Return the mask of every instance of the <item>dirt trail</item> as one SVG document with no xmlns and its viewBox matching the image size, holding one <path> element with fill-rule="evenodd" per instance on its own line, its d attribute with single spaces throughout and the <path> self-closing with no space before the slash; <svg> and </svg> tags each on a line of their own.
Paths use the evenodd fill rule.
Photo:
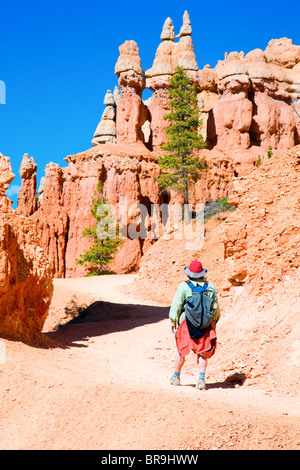
<svg viewBox="0 0 300 470">
<path fill-rule="evenodd" d="M 194 355 L 190 355 L 182 375 L 182 387 L 169 386 L 169 378 L 173 371 L 174 340 L 171 334 L 167 306 L 160 306 L 153 302 L 136 300 L 132 293 L 129 297 L 124 291 L 135 279 L 135 275 L 55 280 L 55 291 L 50 315 L 45 325 L 45 335 L 59 342 L 57 347 L 46 349 L 29 346 L 22 343 L 2 340 L 2 359 L 0 363 L 0 449 L 148 449 L 300 449 L 299 403 L 294 396 L 282 397 L 256 386 L 238 385 L 210 380 L 208 375 L 208 389 L 200 392 L 194 388 L 196 372 Z M 82 321 L 69 323 L 55 332 L 49 332 L 60 318 L 66 322 L 65 313 L 81 305 L 89 306 L 89 312 Z"/>
</svg>

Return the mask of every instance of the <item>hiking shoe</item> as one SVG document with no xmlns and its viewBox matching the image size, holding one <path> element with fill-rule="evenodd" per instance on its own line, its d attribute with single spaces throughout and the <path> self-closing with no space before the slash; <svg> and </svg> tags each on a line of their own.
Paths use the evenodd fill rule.
<svg viewBox="0 0 300 470">
<path fill-rule="evenodd" d="M 170 378 L 170 384 L 176 386 L 180 386 L 180 377 L 178 377 L 174 375 Z"/>
<path fill-rule="evenodd" d="M 195 388 L 201 390 L 205 390 L 206 388 L 206 384 L 204 379 L 198 379 L 196 383 Z"/>
</svg>

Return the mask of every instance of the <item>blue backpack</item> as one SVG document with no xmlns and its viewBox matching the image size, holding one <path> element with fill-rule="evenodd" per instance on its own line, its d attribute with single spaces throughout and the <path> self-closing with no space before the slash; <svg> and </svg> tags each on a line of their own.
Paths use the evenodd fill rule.
<svg viewBox="0 0 300 470">
<path fill-rule="evenodd" d="M 192 291 L 192 295 L 186 299 L 185 308 L 185 312 L 186 322 L 188 327 L 189 333 L 192 338 L 199 338 L 204 335 L 208 328 L 211 322 L 213 315 L 213 311 L 212 307 L 214 300 L 215 294 L 211 297 L 207 295 L 206 291 L 209 284 L 206 281 L 203 287 L 199 286 L 200 285 L 195 286 L 191 281 L 186 281 Z"/>
</svg>

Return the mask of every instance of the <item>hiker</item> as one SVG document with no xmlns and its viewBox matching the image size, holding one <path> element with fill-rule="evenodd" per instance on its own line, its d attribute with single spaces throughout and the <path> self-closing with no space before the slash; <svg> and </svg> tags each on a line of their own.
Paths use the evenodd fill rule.
<svg viewBox="0 0 300 470">
<path fill-rule="evenodd" d="M 203 267 L 200 261 L 194 260 L 190 265 L 184 268 L 184 273 L 188 276 L 189 280 L 180 283 L 177 289 L 172 302 L 169 314 L 176 343 L 175 362 L 175 371 L 170 380 L 171 385 L 180 385 L 180 373 L 185 361 L 185 357 L 189 354 L 191 350 L 197 355 L 197 363 L 199 372 L 199 376 L 196 384 L 196 388 L 201 390 L 206 388 L 205 377 L 207 363 L 207 359 L 214 354 L 216 347 L 216 324 L 220 317 L 220 311 L 217 296 L 213 285 L 206 280 L 207 269 Z"/>
</svg>

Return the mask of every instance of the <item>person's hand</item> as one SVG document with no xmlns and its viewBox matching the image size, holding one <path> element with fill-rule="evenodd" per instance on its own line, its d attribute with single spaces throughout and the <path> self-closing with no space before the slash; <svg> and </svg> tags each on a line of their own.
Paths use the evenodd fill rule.
<svg viewBox="0 0 300 470">
<path fill-rule="evenodd" d="M 176 328 L 173 324 L 171 327 L 173 335 L 174 334 L 176 333 Z"/>
</svg>

